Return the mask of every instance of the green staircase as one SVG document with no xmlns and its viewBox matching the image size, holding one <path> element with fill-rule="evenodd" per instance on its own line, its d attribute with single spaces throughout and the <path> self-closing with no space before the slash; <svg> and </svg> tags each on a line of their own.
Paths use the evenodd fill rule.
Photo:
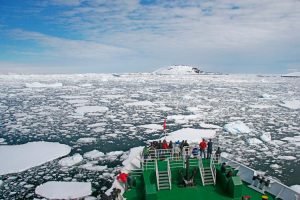
<svg viewBox="0 0 300 200">
<path fill-rule="evenodd" d="M 156 176 L 157 174 L 157 184 L 158 190 L 169 190 L 171 189 L 171 185 L 170 178 L 171 174 L 169 174 L 169 168 L 168 161 L 164 160 L 165 161 L 157 161 Z"/>
</svg>

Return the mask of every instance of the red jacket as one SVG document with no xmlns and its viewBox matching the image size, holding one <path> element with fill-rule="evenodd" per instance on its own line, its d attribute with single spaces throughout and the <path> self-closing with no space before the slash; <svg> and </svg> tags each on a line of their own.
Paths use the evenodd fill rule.
<svg viewBox="0 0 300 200">
<path fill-rule="evenodd" d="M 206 149 L 207 145 L 205 141 L 201 141 L 203 142 L 200 142 L 199 146 L 201 147 L 199 148 L 203 150 Z"/>
<path fill-rule="evenodd" d="M 124 173 L 120 173 L 117 178 L 117 180 L 119 180 L 121 182 L 126 183 L 127 181 L 128 174 Z"/>
<path fill-rule="evenodd" d="M 167 143 L 163 143 L 162 145 L 162 149 L 168 149 L 168 144 Z"/>
</svg>

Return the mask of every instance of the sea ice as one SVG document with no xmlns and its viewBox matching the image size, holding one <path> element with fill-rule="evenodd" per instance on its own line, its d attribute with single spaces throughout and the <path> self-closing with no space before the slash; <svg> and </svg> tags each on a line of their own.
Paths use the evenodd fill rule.
<svg viewBox="0 0 300 200">
<path fill-rule="evenodd" d="M 36 195 L 37 194 L 48 199 L 79 199 L 91 195 L 92 191 L 91 183 L 89 182 L 66 182 L 50 181 L 38 186 L 35 190 Z"/>
<path fill-rule="evenodd" d="M 79 115 L 83 116 L 86 113 L 99 113 L 97 112 L 102 113 L 107 112 L 109 109 L 107 107 L 101 106 L 84 106 L 76 108 L 75 112 Z"/>
<path fill-rule="evenodd" d="M 153 106 L 154 104 L 152 102 L 148 101 L 138 101 L 136 102 L 126 103 L 125 106 Z"/>
<path fill-rule="evenodd" d="M 25 144 L 19 145 L 0 145 L 0 175 L 12 173 L 17 173 L 28 169 L 45 163 L 58 158 L 70 154 L 71 148 L 67 145 L 62 144 L 58 143 L 46 142 L 30 142 Z"/>
<path fill-rule="evenodd" d="M 153 130 L 162 130 L 163 128 L 163 126 L 162 125 L 152 124 L 148 124 L 144 125 L 137 126 L 139 127 Z"/>
<path fill-rule="evenodd" d="M 237 121 L 229 123 L 224 126 L 224 130 L 225 130 L 233 134 L 246 133 L 250 133 L 251 131 L 251 129 L 241 121 Z"/>
<path fill-rule="evenodd" d="M 83 160 L 83 157 L 79 154 L 78 153 L 74 154 L 75 155 L 69 157 L 63 158 L 59 161 L 59 164 L 64 167 L 69 167 L 75 165 L 79 163 Z"/>
<path fill-rule="evenodd" d="M 26 84 L 25 83 L 26 87 L 31 88 L 52 88 L 61 87 L 63 86 L 62 83 L 54 83 L 50 84 L 35 82 L 31 83 L 27 83 Z"/>
<path fill-rule="evenodd" d="M 264 132 L 266 133 L 263 133 L 260 137 L 261 140 L 265 142 L 270 142 L 271 140 L 271 134 L 268 132 Z"/>
<path fill-rule="evenodd" d="M 0 144 L 5 143 L 5 139 L 4 138 L 0 138 Z"/>
<path fill-rule="evenodd" d="M 293 185 L 291 186 L 290 187 L 290 188 L 300 194 L 300 185 Z"/>
<path fill-rule="evenodd" d="M 300 100 L 291 100 L 289 101 L 283 101 L 282 105 L 281 103 L 280 105 L 287 108 L 292 109 L 300 109 Z"/>
<path fill-rule="evenodd" d="M 296 157 L 292 156 L 278 156 L 278 159 L 287 160 L 293 160 L 298 159 Z"/>
<path fill-rule="evenodd" d="M 282 167 L 280 165 L 276 164 L 272 164 L 269 166 L 273 169 L 280 169 Z"/>
<path fill-rule="evenodd" d="M 210 129 L 222 129 L 222 127 L 216 125 L 203 123 L 200 123 L 200 127 Z"/>
<path fill-rule="evenodd" d="M 88 137 L 84 138 L 79 138 L 77 141 L 77 143 L 91 143 L 96 142 L 96 138 Z"/>
<path fill-rule="evenodd" d="M 100 157 L 104 157 L 105 155 L 104 153 L 97 150 L 94 150 L 84 153 L 83 157 L 93 160 L 95 159 L 99 159 Z"/>
<path fill-rule="evenodd" d="M 250 138 L 246 141 L 248 141 L 249 145 L 254 145 L 260 144 L 264 143 L 260 140 L 256 138 Z"/>
<path fill-rule="evenodd" d="M 180 140 L 178 141 L 186 140 L 190 143 L 198 143 L 204 138 L 208 139 L 210 138 L 214 138 L 216 134 L 216 131 L 214 130 L 202 129 L 184 128 L 167 134 L 167 136 L 165 137 L 160 138 L 160 140 L 162 140 L 167 139 L 165 140 L 170 141 L 172 140 L 174 142 Z"/>
<path fill-rule="evenodd" d="M 94 165 L 94 163 L 87 163 L 85 164 L 80 166 L 79 168 L 80 168 L 92 171 L 103 171 L 107 169 L 107 165 L 103 166 Z"/>
</svg>

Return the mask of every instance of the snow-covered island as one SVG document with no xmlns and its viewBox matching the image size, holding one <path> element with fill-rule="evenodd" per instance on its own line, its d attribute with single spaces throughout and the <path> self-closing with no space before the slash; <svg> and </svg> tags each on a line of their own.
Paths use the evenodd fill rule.
<svg viewBox="0 0 300 200">
<path fill-rule="evenodd" d="M 290 73 L 281 75 L 283 77 L 300 77 L 300 72 L 294 72 Z"/>
<path fill-rule="evenodd" d="M 201 70 L 197 67 L 190 66 L 186 65 L 173 65 L 171 66 L 163 67 L 158 69 L 153 72 L 152 73 L 152 74 L 157 75 L 200 75 L 216 75 L 221 73 L 206 72 Z"/>
</svg>

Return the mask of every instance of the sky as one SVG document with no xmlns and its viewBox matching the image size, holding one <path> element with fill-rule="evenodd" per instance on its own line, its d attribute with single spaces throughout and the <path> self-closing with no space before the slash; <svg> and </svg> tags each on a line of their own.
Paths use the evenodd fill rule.
<svg viewBox="0 0 300 200">
<path fill-rule="evenodd" d="M 300 0 L 215 0 L 211 1 L 201 0 L 73 0 L 0 0 L 0 73 L 113 73 L 136 72 L 151 72 L 158 68 L 171 65 L 191 65 L 206 71 L 229 73 L 284 73 L 296 71 L 300 71 Z"/>
</svg>

